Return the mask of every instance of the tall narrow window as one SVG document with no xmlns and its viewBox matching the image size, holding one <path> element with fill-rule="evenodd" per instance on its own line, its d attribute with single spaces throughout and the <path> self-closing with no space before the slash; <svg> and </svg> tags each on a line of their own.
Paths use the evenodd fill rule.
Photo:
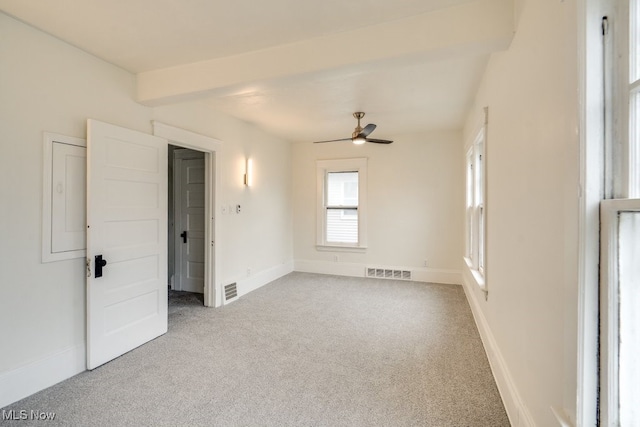
<svg viewBox="0 0 640 427">
<path fill-rule="evenodd" d="M 477 232 L 477 268 L 482 275 L 484 272 L 484 241 L 485 237 L 484 222 L 484 169 L 483 157 L 484 149 L 484 131 L 483 131 L 475 146 L 476 157 L 475 168 L 476 177 L 475 182 L 475 208 Z"/>
<path fill-rule="evenodd" d="M 629 45 L 627 53 L 629 57 L 629 77 L 625 79 L 628 83 L 627 88 L 629 103 L 628 121 L 629 125 L 628 133 L 629 137 L 628 147 L 629 157 L 627 162 L 629 171 L 628 178 L 628 197 L 633 198 L 640 198 L 640 51 L 640 1 L 636 0 L 629 0 L 629 21 L 628 25 L 629 29 Z"/>
<path fill-rule="evenodd" d="M 465 223 L 467 228 L 466 233 L 466 253 L 465 251 L 466 258 L 472 262 L 474 257 L 473 251 L 474 239 L 473 240 L 474 230 L 473 212 L 474 206 L 474 177 L 473 162 L 473 146 L 468 152 L 466 158 L 466 219 Z"/>
<path fill-rule="evenodd" d="M 355 171 L 346 171 L 344 172 L 327 172 L 327 180 L 326 187 L 326 243 L 350 244 L 354 244 L 358 242 L 358 190 L 359 172 Z"/>
<path fill-rule="evenodd" d="M 487 109 L 485 108 L 485 119 L 481 128 L 478 132 L 466 155 L 466 247 L 465 260 L 480 285 L 484 287 L 485 261 L 485 233 L 486 225 L 485 202 L 485 145 L 487 118 Z"/>
<path fill-rule="evenodd" d="M 600 317 L 601 321 L 600 338 L 600 376 L 599 403 L 600 425 L 613 426 L 640 426 L 640 411 L 638 407 L 640 375 L 640 317 L 637 313 L 640 300 L 640 209 L 640 51 L 640 0 L 616 0 L 616 4 L 619 15 L 608 18 L 616 29 L 615 48 L 617 61 L 611 69 L 606 69 L 606 78 L 615 79 L 613 86 L 617 88 L 614 102 L 608 106 L 616 115 L 612 122 L 620 126 L 615 133 L 617 139 L 609 143 L 622 149 L 608 149 L 614 153 L 613 165 L 618 166 L 606 172 L 608 180 L 612 181 L 616 189 L 615 198 L 601 201 L 601 294 Z"/>
<path fill-rule="evenodd" d="M 366 247 L 366 231 L 364 214 L 366 209 L 366 159 L 346 159 L 342 160 L 323 160 L 317 162 L 318 178 L 318 229 L 317 246 L 322 247 L 335 247 L 362 248 Z"/>
</svg>

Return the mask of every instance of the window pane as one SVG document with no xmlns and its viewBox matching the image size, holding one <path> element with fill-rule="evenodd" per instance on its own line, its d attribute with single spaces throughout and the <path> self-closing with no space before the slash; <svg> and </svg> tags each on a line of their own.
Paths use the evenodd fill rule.
<svg viewBox="0 0 640 427">
<path fill-rule="evenodd" d="M 640 91 L 631 92 L 630 98 L 629 135 L 629 198 L 640 198 Z"/>
<path fill-rule="evenodd" d="M 483 180 L 484 168 L 482 155 L 483 151 L 483 143 L 479 142 L 476 146 L 476 173 L 475 192 L 476 190 L 475 204 L 478 205 L 482 204 L 484 199 L 483 192 Z"/>
<path fill-rule="evenodd" d="M 358 206 L 358 172 L 329 172 L 327 175 L 327 206 Z"/>
<path fill-rule="evenodd" d="M 481 204 L 478 209 L 479 209 L 478 228 L 479 231 L 478 236 L 478 269 L 483 272 L 484 269 L 484 240 L 485 236 L 484 225 L 484 209 Z"/>
<path fill-rule="evenodd" d="M 629 60 L 630 66 L 630 82 L 640 79 L 640 56 L 637 51 L 640 47 L 640 13 L 639 0 L 630 0 L 630 36 L 629 40 L 630 44 L 630 56 Z"/>
<path fill-rule="evenodd" d="M 358 218 L 357 209 L 327 209 L 327 234 L 326 238 L 327 242 L 336 243 L 358 243 Z"/>
<path fill-rule="evenodd" d="M 472 154 L 470 153 L 467 157 L 467 164 L 466 187 L 466 197 L 467 207 L 473 207 L 473 184 L 474 180 L 473 173 L 473 167 Z"/>
<path fill-rule="evenodd" d="M 621 212 L 619 220 L 619 258 L 620 328 L 619 371 L 619 388 L 620 416 L 621 426 L 640 426 L 640 408 L 638 404 L 640 398 L 640 336 L 640 261 L 640 212 Z"/>
</svg>

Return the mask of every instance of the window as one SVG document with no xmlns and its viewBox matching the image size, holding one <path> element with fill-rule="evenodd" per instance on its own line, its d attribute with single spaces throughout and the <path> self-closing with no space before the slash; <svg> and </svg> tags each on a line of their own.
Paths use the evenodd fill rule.
<svg viewBox="0 0 640 427">
<path fill-rule="evenodd" d="M 620 126 L 612 131 L 613 138 L 606 141 L 607 153 L 613 153 L 606 175 L 606 181 L 612 183 L 613 192 L 607 192 L 609 199 L 601 201 L 601 297 L 600 316 L 602 323 L 600 341 L 600 425 L 635 426 L 640 424 L 640 410 L 637 404 L 640 399 L 640 318 L 637 307 L 640 303 L 640 226 L 640 54 L 640 0 L 617 0 L 616 4 L 619 15 L 606 18 L 611 26 L 605 38 L 614 35 L 615 49 L 617 61 L 607 68 L 605 79 L 615 89 L 613 104 L 606 106 L 615 114 L 611 123 Z"/>
<path fill-rule="evenodd" d="M 366 222 L 365 218 L 366 202 L 366 171 L 367 159 L 322 160 L 317 162 L 318 186 L 318 209 L 317 242 L 318 247 L 366 248 Z"/>
<path fill-rule="evenodd" d="M 486 224 L 485 205 L 485 146 L 487 109 L 485 108 L 485 119 L 483 125 L 477 134 L 466 155 L 466 241 L 465 256 L 467 264 L 471 270 L 479 284 L 484 287 L 485 257 L 485 228 Z"/>
<path fill-rule="evenodd" d="M 640 198 L 640 51 L 640 1 L 636 0 L 629 0 L 628 11 L 629 21 L 627 24 L 629 31 L 627 55 L 629 58 L 629 77 L 627 77 L 625 86 L 628 102 L 624 103 L 630 110 L 624 115 L 628 117 L 628 129 L 624 130 L 623 135 L 629 135 L 628 150 L 628 158 L 625 162 L 628 166 L 629 171 L 627 181 L 628 192 L 627 196 L 631 198 Z"/>
</svg>

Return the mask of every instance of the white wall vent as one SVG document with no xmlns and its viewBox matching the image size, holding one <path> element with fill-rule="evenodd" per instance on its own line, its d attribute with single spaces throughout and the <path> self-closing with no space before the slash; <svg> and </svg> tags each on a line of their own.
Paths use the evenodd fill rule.
<svg viewBox="0 0 640 427">
<path fill-rule="evenodd" d="M 227 284 L 224 288 L 225 296 L 225 301 L 228 301 L 232 299 L 237 297 L 237 287 L 236 283 L 232 283 L 228 285 Z"/>
<path fill-rule="evenodd" d="M 412 280 L 412 272 L 409 270 L 393 269 L 370 267 L 366 267 L 366 277 L 379 278 L 391 279 L 400 280 Z"/>
</svg>

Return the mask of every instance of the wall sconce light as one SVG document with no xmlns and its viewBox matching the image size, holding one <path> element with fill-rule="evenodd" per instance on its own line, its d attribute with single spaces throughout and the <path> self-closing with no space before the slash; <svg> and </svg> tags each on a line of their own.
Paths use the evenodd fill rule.
<svg viewBox="0 0 640 427">
<path fill-rule="evenodd" d="M 246 165 L 244 177 L 244 185 L 248 187 L 252 186 L 252 173 L 253 175 L 252 168 L 252 159 L 248 158 L 246 161 Z"/>
</svg>

